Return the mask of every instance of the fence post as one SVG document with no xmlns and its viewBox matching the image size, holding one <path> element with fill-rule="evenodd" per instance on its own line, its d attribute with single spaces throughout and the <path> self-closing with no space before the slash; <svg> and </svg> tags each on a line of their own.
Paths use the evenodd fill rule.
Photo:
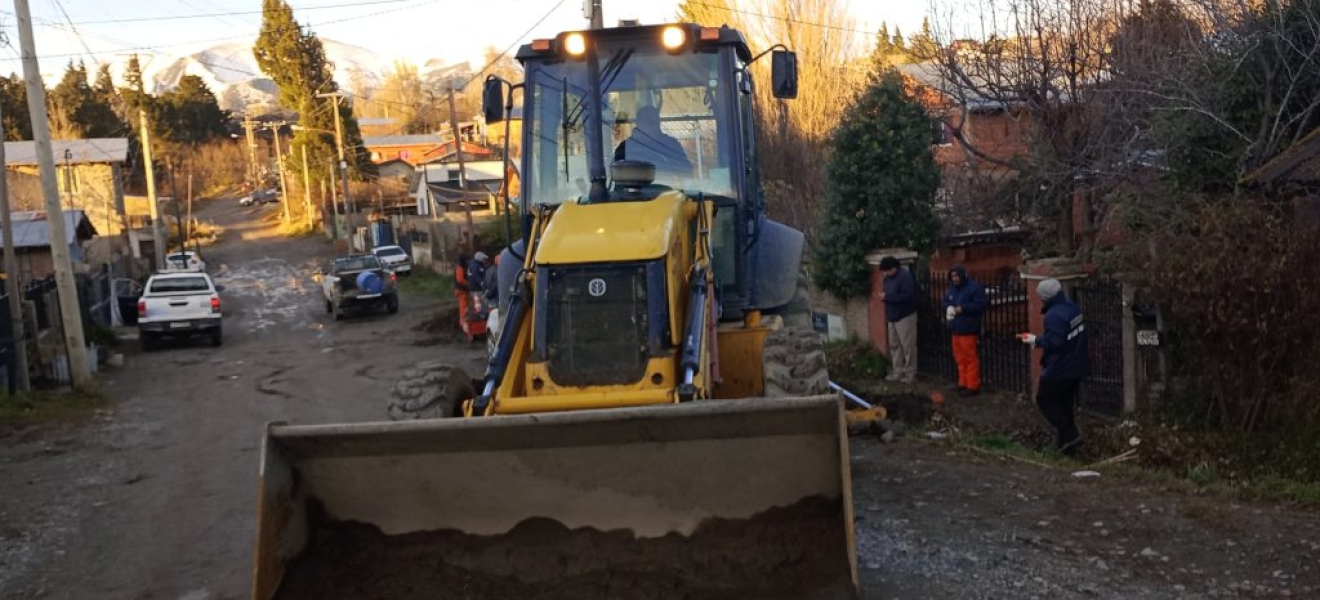
<svg viewBox="0 0 1320 600">
<path fill-rule="evenodd" d="M 1040 259 L 1029 261 L 1019 269 L 1020 276 L 1027 282 L 1026 288 L 1029 316 L 1030 332 L 1040 336 L 1044 330 L 1044 316 L 1042 312 L 1044 303 L 1036 292 L 1036 288 L 1041 280 L 1052 278 L 1060 281 L 1067 296 L 1075 301 L 1077 284 L 1088 276 L 1082 264 L 1070 259 Z M 1033 349 L 1031 364 L 1031 394 L 1034 398 L 1038 388 L 1041 371 L 1039 349 Z"/>
<path fill-rule="evenodd" d="M 1135 298 L 1135 291 L 1132 284 L 1125 282 L 1121 284 L 1122 296 L 1122 333 L 1123 377 L 1123 413 L 1131 413 L 1136 411 L 1138 394 L 1137 359 L 1137 342 L 1135 318 L 1132 309 Z"/>
</svg>

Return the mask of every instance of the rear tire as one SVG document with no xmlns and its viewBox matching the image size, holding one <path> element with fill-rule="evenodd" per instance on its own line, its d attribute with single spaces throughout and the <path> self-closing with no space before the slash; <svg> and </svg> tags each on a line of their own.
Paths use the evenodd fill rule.
<svg viewBox="0 0 1320 600">
<path fill-rule="evenodd" d="M 763 347 L 765 397 L 794 397 L 824 395 L 830 393 L 828 368 L 823 344 L 819 335 L 813 331 L 785 325 L 767 336 Z"/>
<path fill-rule="evenodd" d="M 210 342 L 213 347 L 220 347 L 223 343 L 223 339 L 222 330 L 217 329 L 210 334 Z"/>
<path fill-rule="evenodd" d="M 389 314 L 397 314 L 399 307 L 399 303 L 397 295 L 393 295 L 388 298 L 386 305 L 386 309 Z"/>
<path fill-rule="evenodd" d="M 150 352 L 154 350 L 158 347 L 158 341 L 154 335 L 146 332 L 140 332 L 139 336 L 141 348 L 143 352 Z"/>
<path fill-rule="evenodd" d="M 454 365 L 437 361 L 421 362 L 407 371 L 391 390 L 391 399 L 387 412 L 392 420 L 402 420 L 462 417 L 461 401 L 474 397 L 476 389 L 464 369 Z"/>
</svg>

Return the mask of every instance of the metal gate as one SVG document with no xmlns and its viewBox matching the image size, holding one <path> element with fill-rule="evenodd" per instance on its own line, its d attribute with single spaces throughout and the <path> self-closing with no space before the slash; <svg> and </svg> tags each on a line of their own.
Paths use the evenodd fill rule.
<svg viewBox="0 0 1320 600">
<path fill-rule="evenodd" d="M 1087 335 L 1090 375 L 1083 381 L 1080 391 L 1080 406 L 1085 410 L 1108 416 L 1119 416 L 1123 410 L 1123 363 L 1122 336 L 1123 308 L 1121 288 L 1117 285 L 1100 282 L 1089 282 L 1075 288 L 1076 302 L 1083 315 Z"/>
<path fill-rule="evenodd" d="M 989 305 L 983 317 L 978 349 L 980 361 L 983 388 L 1029 394 L 1031 389 L 1031 350 L 1015 338 L 1016 334 L 1029 330 L 1027 287 L 1014 270 L 1005 270 L 968 274 L 985 287 Z M 951 335 L 946 325 L 943 298 L 950 285 L 947 271 L 929 271 L 916 274 L 918 289 L 918 368 L 921 373 L 956 382 L 957 372 L 951 346 Z"/>
</svg>

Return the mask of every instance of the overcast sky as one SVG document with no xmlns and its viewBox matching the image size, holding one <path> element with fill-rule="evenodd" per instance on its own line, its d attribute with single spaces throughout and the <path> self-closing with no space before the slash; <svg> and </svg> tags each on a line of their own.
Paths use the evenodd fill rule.
<svg viewBox="0 0 1320 600">
<path fill-rule="evenodd" d="M 560 31 L 586 27 L 581 0 L 292 0 L 296 18 L 320 36 L 369 49 L 385 58 L 402 58 L 418 63 L 434 58 L 477 61 L 486 46 L 502 49 L 534 37 L 547 37 Z M 90 65 L 112 61 L 117 53 L 141 52 L 180 55 L 220 43 L 254 38 L 259 29 L 261 0 L 29 0 L 36 25 L 36 41 L 43 74 L 62 72 L 64 63 L 81 58 Z M 928 4 L 921 0 L 855 0 L 849 8 L 862 32 L 876 30 L 882 21 L 901 26 L 905 33 L 917 30 Z M 615 24 L 619 18 L 639 18 L 644 24 L 673 21 L 678 0 L 603 0 L 606 24 Z M 7 47 L 0 51 L 0 73 L 19 71 L 18 37 L 11 3 L 4 3 L 0 16 Z M 743 2 L 744 10 L 753 11 L 752 2 Z"/>
</svg>

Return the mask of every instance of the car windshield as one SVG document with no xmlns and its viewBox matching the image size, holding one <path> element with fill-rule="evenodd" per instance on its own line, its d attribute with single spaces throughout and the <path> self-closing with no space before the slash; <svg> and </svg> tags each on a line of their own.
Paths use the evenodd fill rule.
<svg viewBox="0 0 1320 600">
<path fill-rule="evenodd" d="M 603 99 L 602 132 L 606 168 L 617 159 L 642 160 L 656 165 L 656 183 L 676 188 L 730 196 L 736 194 L 729 166 L 732 121 L 721 87 L 729 84 L 721 80 L 718 53 L 668 54 L 662 50 L 603 42 L 598 47 Z M 587 195 L 589 187 L 589 163 L 587 153 L 587 64 L 582 61 L 529 64 L 528 80 L 532 135 L 528 188 L 531 202 L 553 204 Z"/>
<path fill-rule="evenodd" d="M 381 268 L 378 259 L 374 256 L 359 256 L 355 257 L 337 259 L 334 264 L 334 271 L 349 271 Z"/>
<path fill-rule="evenodd" d="M 398 256 L 407 254 L 399 247 L 384 247 L 376 250 L 376 254 L 380 256 Z"/>
<path fill-rule="evenodd" d="M 151 284 L 149 292 L 154 293 L 201 292 L 210 291 L 210 286 L 206 278 L 202 277 L 183 277 L 179 278 L 155 279 Z"/>
</svg>

